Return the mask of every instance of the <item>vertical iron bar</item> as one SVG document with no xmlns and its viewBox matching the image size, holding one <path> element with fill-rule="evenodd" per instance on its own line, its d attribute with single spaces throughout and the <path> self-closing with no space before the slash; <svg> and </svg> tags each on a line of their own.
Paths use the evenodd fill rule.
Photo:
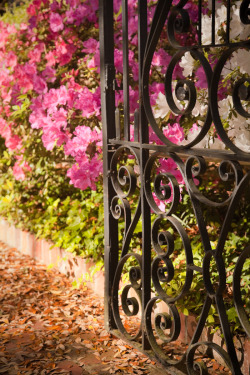
<svg viewBox="0 0 250 375">
<path fill-rule="evenodd" d="M 198 42 L 200 46 L 202 43 L 202 0 L 199 0 L 198 9 L 199 14 L 198 15 L 198 20 L 199 24 L 198 29 Z"/>
<path fill-rule="evenodd" d="M 104 210 L 105 252 L 104 256 L 105 270 L 105 300 L 104 304 L 105 324 L 105 328 L 109 330 L 116 327 L 111 307 L 111 293 L 114 276 L 118 261 L 118 223 L 110 213 L 111 198 L 115 195 L 111 181 L 108 177 L 111 157 L 111 153 L 108 150 L 108 143 L 110 138 L 115 138 L 116 133 L 115 128 L 115 92 L 113 88 L 113 82 L 115 78 L 114 59 L 114 46 L 113 23 L 113 0 L 99 0 L 99 22 L 100 32 L 99 36 L 100 40 L 101 93 L 102 122 L 103 144 L 103 165 L 104 187 Z"/>
<path fill-rule="evenodd" d="M 134 113 L 134 140 L 135 142 L 139 142 L 139 111 L 136 109 Z"/>
<path fill-rule="evenodd" d="M 139 95 L 140 99 L 139 110 L 139 126 L 140 132 L 139 137 L 141 145 L 140 150 L 140 162 L 141 184 L 141 193 L 142 215 L 142 270 L 143 268 L 142 277 L 142 346 L 143 350 L 149 350 L 150 346 L 145 329 L 144 314 L 147 304 L 151 297 L 151 231 L 150 208 L 146 199 L 144 188 L 144 169 L 149 156 L 149 151 L 142 148 L 142 143 L 149 143 L 149 138 L 148 125 L 142 101 L 141 99 L 143 90 L 142 83 L 142 76 L 143 62 L 147 38 L 147 0 L 138 0 L 138 35 L 139 69 Z"/>
<path fill-rule="evenodd" d="M 226 43 L 229 43 L 230 41 L 230 15 L 231 17 L 230 10 L 230 0 L 227 0 L 227 18 L 226 33 Z"/>
<path fill-rule="evenodd" d="M 128 52 L 129 54 L 128 47 L 128 7 L 127 0 L 122 0 L 122 31 L 123 41 L 122 39 L 123 47 L 123 87 L 124 109 L 124 136 L 125 140 L 130 140 L 130 119 L 129 96 L 129 59 Z"/>
<path fill-rule="evenodd" d="M 214 46 L 215 42 L 215 0 L 212 0 L 212 43 Z"/>
</svg>

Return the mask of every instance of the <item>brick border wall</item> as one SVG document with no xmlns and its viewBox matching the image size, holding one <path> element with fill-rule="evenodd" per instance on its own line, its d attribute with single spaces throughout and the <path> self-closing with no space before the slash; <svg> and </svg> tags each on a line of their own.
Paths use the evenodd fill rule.
<svg viewBox="0 0 250 375">
<path fill-rule="evenodd" d="M 89 287 L 100 297 L 104 297 L 104 271 L 98 271 L 93 274 L 92 271 L 95 265 L 93 262 L 89 262 L 82 258 L 57 247 L 53 246 L 53 243 L 42 239 L 36 239 L 35 235 L 28 232 L 20 230 L 3 219 L 0 219 L 0 240 L 11 247 L 15 247 L 22 253 L 28 255 L 41 262 L 47 266 L 54 267 L 64 274 L 73 278 L 73 280 L 86 282 Z"/>
</svg>

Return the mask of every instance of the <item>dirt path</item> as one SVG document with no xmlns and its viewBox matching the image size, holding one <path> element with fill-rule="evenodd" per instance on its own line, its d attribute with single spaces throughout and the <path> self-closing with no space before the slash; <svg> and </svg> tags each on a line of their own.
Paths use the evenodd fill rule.
<svg viewBox="0 0 250 375">
<path fill-rule="evenodd" d="M 104 330 L 103 313 L 103 301 L 84 286 L 80 289 L 73 289 L 70 281 L 63 275 L 53 270 L 49 270 L 29 257 L 21 254 L 15 249 L 0 243 L 0 374 L 24 375 L 65 374 L 77 375 L 98 374 L 139 374 L 162 375 L 166 373 L 147 358 L 135 350 L 126 345 L 120 340 L 113 338 Z"/>
</svg>

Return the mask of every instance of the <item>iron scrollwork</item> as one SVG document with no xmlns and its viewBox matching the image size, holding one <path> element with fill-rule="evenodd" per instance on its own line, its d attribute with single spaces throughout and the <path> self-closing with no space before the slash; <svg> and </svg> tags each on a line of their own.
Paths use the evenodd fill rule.
<svg viewBox="0 0 250 375">
<path fill-rule="evenodd" d="M 124 104 L 124 128 L 121 129 L 121 118 L 115 122 L 116 136 L 105 139 L 110 155 L 107 177 L 112 186 L 109 191 L 109 214 L 117 221 L 121 240 L 113 251 L 119 254 L 115 270 L 107 275 L 110 286 L 108 298 L 112 307 L 113 324 L 108 329 L 131 343 L 138 343 L 142 351 L 153 354 L 167 368 L 176 367 L 181 371 L 190 375 L 211 373 L 209 362 L 212 358 L 233 374 L 247 374 L 244 364 L 244 352 L 241 359 L 235 344 L 235 335 L 250 337 L 249 308 L 246 279 L 249 273 L 250 245 L 245 243 L 242 251 L 241 238 L 237 237 L 237 224 L 248 221 L 250 217 L 242 217 L 243 205 L 249 205 L 250 169 L 249 105 L 250 95 L 250 80 L 247 70 L 237 70 L 229 84 L 225 84 L 225 76 L 231 73 L 235 56 L 239 53 L 249 53 L 249 35 L 236 38 L 230 25 L 233 21 L 232 8 L 236 6 L 234 1 L 227 1 L 224 22 L 221 34 L 217 35 L 216 28 L 217 1 L 213 1 L 205 11 L 201 1 L 194 2 L 197 14 L 190 16 L 192 3 L 187 0 L 174 1 L 158 0 L 145 45 L 141 38 L 145 37 L 140 29 L 139 42 L 140 54 L 140 99 L 133 117 L 129 113 L 129 80 L 128 63 L 124 68 L 124 83 L 126 100 Z M 169 113 L 162 121 L 155 115 L 151 99 L 152 69 L 154 54 L 160 44 L 163 33 L 167 38 L 166 50 L 170 55 L 161 77 Z M 203 303 L 196 310 L 195 327 L 188 336 L 186 324 L 190 318 L 182 307 L 195 302 L 197 292 L 201 296 Z M 180 142 L 172 141 L 165 131 L 176 120 L 187 130 Z M 249 23 L 249 0 L 243 0 L 237 10 L 242 29 L 247 30 Z M 176 70 L 185 56 L 189 58 L 194 67 L 191 74 L 176 76 Z M 216 342 L 208 325 L 209 320 L 213 319 L 223 338 L 221 343 Z M 232 233 L 236 238 L 231 252 L 236 253 L 232 265 L 227 258 L 226 251 Z M 204 41 L 204 21 L 210 22 L 211 35 Z M 145 17 L 147 1 L 139 0 L 139 25 L 141 11 Z M 233 333 L 229 317 L 232 310 L 238 325 Z M 123 37 L 127 38 L 127 19 L 124 15 L 123 24 L 124 30 Z M 130 126 L 134 120 L 135 136 L 131 142 Z M 212 231 L 213 220 L 216 215 L 220 224 Z M 198 70 L 202 71 L 202 89 L 199 82 Z M 153 135 L 153 141 L 147 141 L 149 129 Z M 196 131 L 189 137 L 191 127 L 196 124 Z M 200 98 L 202 94 L 205 103 L 201 111 Z M 128 276 L 121 286 L 124 271 Z M 135 326 L 128 328 L 128 319 L 132 325 L 134 317 Z M 150 232 L 150 244 L 144 240 Z M 122 51 L 127 53 L 127 40 Z M 193 236 L 199 238 L 194 247 Z M 142 238 L 137 238 L 141 226 Z M 187 216 L 182 214 L 188 205 Z M 177 353 L 172 352 L 176 342 Z M 123 0 L 123 6 L 127 7 L 127 2 Z"/>
</svg>

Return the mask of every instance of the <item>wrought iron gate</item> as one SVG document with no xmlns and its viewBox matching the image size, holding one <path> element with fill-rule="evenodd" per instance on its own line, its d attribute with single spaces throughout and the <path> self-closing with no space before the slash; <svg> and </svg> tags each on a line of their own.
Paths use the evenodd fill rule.
<svg viewBox="0 0 250 375">
<path fill-rule="evenodd" d="M 246 336 L 250 334 L 249 311 L 249 269 L 250 247 L 247 243 L 249 213 L 250 147 L 248 103 L 250 98 L 249 57 L 249 32 L 250 17 L 249 0 L 238 2 L 227 0 L 223 2 L 198 0 L 191 3 L 187 0 L 157 0 L 149 27 L 148 15 L 152 13 L 152 1 L 100 0 L 100 34 L 104 177 L 105 233 L 105 320 L 107 329 L 149 355 L 154 356 L 170 370 L 174 368 L 189 374 L 205 374 L 216 369 L 215 360 L 235 374 L 249 373 L 246 363 Z M 139 86 L 139 101 L 132 102 L 133 77 L 129 63 L 129 6 L 137 6 L 138 22 L 138 51 L 134 53 L 134 58 L 138 53 Z M 114 56 L 117 28 L 114 35 L 114 23 L 122 16 L 121 29 L 123 64 L 123 81 L 119 83 L 119 75 L 115 69 Z M 158 50 L 165 59 L 165 71 L 155 67 L 154 55 Z M 162 93 L 153 99 L 154 84 L 164 84 L 167 103 Z M 235 62 L 241 55 L 245 65 L 242 69 Z M 123 103 L 118 105 L 117 96 L 121 97 L 123 93 Z M 167 45 L 162 45 L 162 40 L 167 40 Z"/>
</svg>

